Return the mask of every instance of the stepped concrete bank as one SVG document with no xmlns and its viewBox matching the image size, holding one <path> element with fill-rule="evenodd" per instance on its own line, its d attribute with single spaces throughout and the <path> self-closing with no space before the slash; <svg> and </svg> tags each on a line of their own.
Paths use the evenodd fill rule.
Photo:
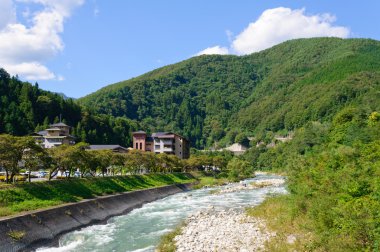
<svg viewBox="0 0 380 252">
<path fill-rule="evenodd" d="M 115 195 L 105 196 L 94 199 L 85 200 L 77 203 L 72 203 L 52 208 L 46 210 L 29 212 L 26 214 L 14 217 L 6 218 L 0 220 L 0 251 L 4 252 L 23 251 L 32 251 L 36 248 L 51 243 L 57 242 L 59 236 L 68 232 L 87 226 L 98 223 L 103 222 L 111 217 L 124 214 L 146 203 L 154 201 L 176 193 L 188 190 L 193 184 L 189 184 L 173 185 L 124 193 Z"/>
</svg>

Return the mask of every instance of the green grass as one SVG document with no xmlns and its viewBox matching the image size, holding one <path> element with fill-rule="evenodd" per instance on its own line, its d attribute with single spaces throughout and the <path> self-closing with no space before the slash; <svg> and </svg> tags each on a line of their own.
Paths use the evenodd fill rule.
<svg viewBox="0 0 380 252">
<path fill-rule="evenodd" d="M 89 199 L 104 195 L 136 190 L 156 187 L 179 183 L 185 183 L 194 182 L 195 180 L 191 175 L 187 174 L 178 173 L 176 174 L 160 174 L 138 175 L 99 178 L 74 179 L 58 181 L 59 180 L 28 183 L 23 183 L 17 184 L 11 187 L 6 187 L 0 190 L 0 216 L 7 216 L 21 212 L 49 207 L 71 202 L 77 202 L 83 199 Z"/>
<path fill-rule="evenodd" d="M 265 250 L 270 251 L 324 251 L 317 246 L 317 237 L 313 230 L 314 226 L 312 220 L 305 215 L 297 211 L 296 212 L 296 207 L 290 195 L 281 195 L 268 198 L 261 204 L 258 206 L 247 209 L 247 214 L 250 216 L 258 217 L 265 220 L 268 229 L 273 232 L 276 232 L 276 236 L 267 242 Z M 296 237 L 295 242 L 289 242 L 288 237 Z"/>
<path fill-rule="evenodd" d="M 166 234 L 160 238 L 160 242 L 156 249 L 156 251 L 161 252 L 172 252 L 176 251 L 176 245 L 174 239 L 176 236 L 181 234 L 182 230 L 182 227 L 186 224 L 182 223 L 181 224 L 177 226 L 174 230 Z"/>
<path fill-rule="evenodd" d="M 197 178 L 199 183 L 192 188 L 197 189 L 207 186 L 211 187 L 225 184 L 229 182 L 229 180 L 228 179 L 223 177 L 221 178 L 218 177 L 213 175 L 212 173 L 200 172 L 192 172 L 191 174 L 195 177 Z"/>
</svg>

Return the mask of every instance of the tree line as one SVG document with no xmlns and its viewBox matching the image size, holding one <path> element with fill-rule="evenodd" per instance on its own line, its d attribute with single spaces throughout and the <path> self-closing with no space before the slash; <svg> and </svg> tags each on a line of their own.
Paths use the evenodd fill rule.
<svg viewBox="0 0 380 252">
<path fill-rule="evenodd" d="M 232 154 L 228 152 L 212 153 L 196 153 L 186 160 L 182 160 L 174 155 L 169 155 L 164 153 L 158 154 L 150 152 L 143 152 L 136 150 L 131 150 L 126 153 L 117 153 L 110 150 L 90 150 L 87 143 L 82 142 L 75 145 L 62 145 L 54 148 L 46 149 L 40 146 L 33 137 L 22 137 L 3 134 L 0 137 L 0 168 L 5 169 L 5 174 L 4 178 L 7 183 L 13 182 L 16 176 L 22 171 L 26 172 L 30 183 L 32 171 L 48 170 L 48 179 L 50 180 L 60 174 L 60 178 L 63 177 L 69 179 L 79 172 L 79 177 L 90 176 L 121 175 L 147 173 L 159 173 L 188 172 L 196 170 L 205 170 L 213 171 L 215 175 L 229 177 L 236 180 L 245 176 L 249 176 L 253 174 L 253 167 L 246 161 L 234 158 Z"/>
</svg>

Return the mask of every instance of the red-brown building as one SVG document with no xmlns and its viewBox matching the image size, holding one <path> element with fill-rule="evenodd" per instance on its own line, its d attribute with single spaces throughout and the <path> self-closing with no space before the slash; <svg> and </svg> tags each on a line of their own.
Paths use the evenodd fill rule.
<svg viewBox="0 0 380 252">
<path fill-rule="evenodd" d="M 161 132 L 153 133 L 150 137 L 143 131 L 133 132 L 133 149 L 144 151 L 148 151 L 156 153 L 163 153 L 176 155 L 179 159 L 186 159 L 190 157 L 190 142 L 185 138 L 177 134 L 170 132 Z"/>
</svg>

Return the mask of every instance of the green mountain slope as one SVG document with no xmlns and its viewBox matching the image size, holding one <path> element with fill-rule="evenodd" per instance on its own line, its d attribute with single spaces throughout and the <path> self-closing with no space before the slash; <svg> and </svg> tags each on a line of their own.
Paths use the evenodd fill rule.
<svg viewBox="0 0 380 252">
<path fill-rule="evenodd" d="M 131 132 L 138 128 L 138 124 L 124 117 L 115 117 L 108 115 L 102 115 L 94 114 L 78 105 L 73 99 L 63 97 L 62 94 L 58 94 L 39 89 L 38 84 L 34 85 L 27 82 L 22 82 L 18 78 L 10 76 L 4 69 L 0 68 L 0 133 L 7 133 L 15 135 L 26 135 L 36 131 L 46 129 L 51 123 L 56 122 L 60 116 L 68 125 L 73 126 L 71 133 L 77 137 L 76 141 L 83 141 L 95 144 L 120 144 L 126 146 L 131 145 Z"/>
<path fill-rule="evenodd" d="M 264 51 L 246 56 L 224 56 L 216 55 L 195 57 L 185 61 L 158 69 L 136 78 L 108 86 L 79 100 L 80 103 L 92 108 L 94 112 L 122 116 L 141 121 L 143 126 L 155 130 L 171 130 L 176 131 L 190 138 L 196 147 L 209 146 L 222 139 L 224 143 L 233 141 L 237 132 L 245 131 L 249 136 L 267 131 L 291 130 L 301 126 L 311 120 L 325 121 L 330 119 L 341 109 L 350 104 L 360 104 L 365 110 L 372 111 L 379 107 L 380 77 L 380 42 L 372 40 L 359 39 L 315 38 L 289 41 Z"/>
</svg>

